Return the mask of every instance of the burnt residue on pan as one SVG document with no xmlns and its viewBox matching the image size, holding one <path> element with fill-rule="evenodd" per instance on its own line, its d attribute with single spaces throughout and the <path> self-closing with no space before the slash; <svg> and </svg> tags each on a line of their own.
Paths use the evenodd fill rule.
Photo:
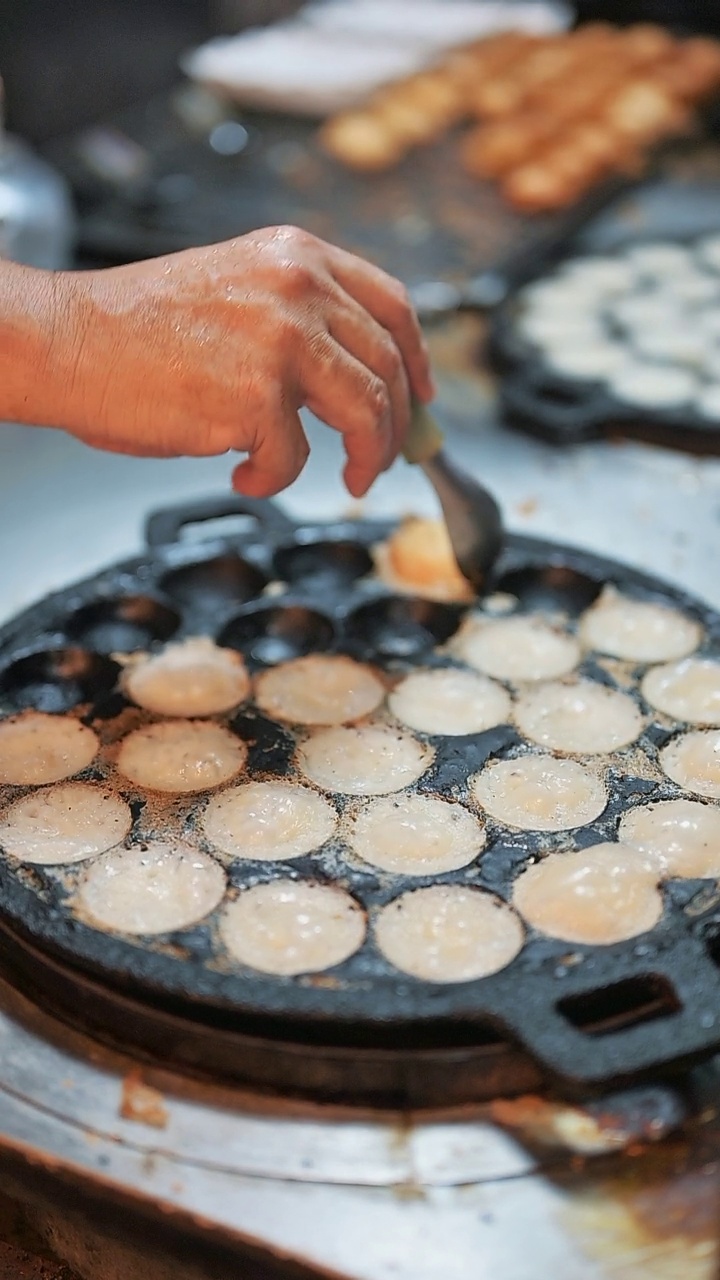
<svg viewBox="0 0 720 1280">
<path fill-rule="evenodd" d="M 649 934 L 607 947 L 581 946 L 529 933 L 521 953 L 500 973 L 470 982 L 432 984 L 393 971 L 369 935 L 352 957 L 322 974 L 277 978 L 232 963 L 220 943 L 216 913 L 198 926 L 153 938 L 112 935 L 90 927 L 72 909 L 81 867 L 24 867 L 0 857 L 0 962 L 20 976 L 28 992 L 64 1017 L 144 1053 L 261 1086 L 400 1104 L 461 1100 L 516 1093 L 552 1079 L 566 1091 L 583 1091 L 673 1068 L 720 1048 L 720 906 L 704 881 L 673 881 L 665 885 L 663 918 Z M 0 710 L 7 715 L 30 707 L 79 714 L 101 737 L 100 755 L 82 777 L 108 782 L 132 804 L 134 841 L 179 838 L 225 862 L 230 896 L 279 876 L 337 884 L 360 903 L 372 923 L 381 908 L 405 890 L 436 882 L 477 886 L 509 901 L 517 872 L 546 852 L 616 839 L 619 819 L 628 807 L 681 794 L 658 767 L 658 752 L 674 730 L 639 702 L 648 725 L 634 746 L 594 761 L 608 786 L 609 804 L 597 820 L 569 834 L 510 830 L 488 818 L 485 850 L 471 865 L 436 877 L 400 877 L 360 861 L 336 833 L 321 849 L 285 863 L 229 859 L 210 847 L 201 828 L 207 795 L 145 795 L 113 771 L 118 741 L 151 718 L 117 693 L 117 651 L 158 650 L 167 642 L 203 633 L 242 651 L 252 671 L 313 652 L 346 653 L 373 664 L 389 686 L 415 668 L 453 665 L 447 645 L 467 609 L 395 595 L 370 573 L 372 546 L 392 530 L 388 523 L 351 522 L 293 527 L 274 506 L 251 504 L 252 528 L 192 546 L 178 538 L 183 523 L 248 509 L 242 499 L 162 514 L 152 523 L 149 552 L 46 599 L 0 631 Z M 672 587 L 590 554 L 531 539 L 510 538 L 493 585 L 517 599 L 519 609 L 563 615 L 570 629 L 607 582 L 636 597 L 668 602 L 702 623 L 706 654 L 720 649 L 720 617 Z M 412 789 L 472 806 L 468 780 L 488 761 L 533 751 L 510 725 L 465 737 L 415 736 L 433 750 L 433 763 Z M 248 702 L 220 721 L 247 743 L 249 778 L 297 778 L 298 733 L 273 721 Z M 589 658 L 578 671 L 638 698 L 638 669 Z M 23 790 L 3 788 L 2 807 Z M 333 796 L 341 817 L 352 802 Z"/>
</svg>

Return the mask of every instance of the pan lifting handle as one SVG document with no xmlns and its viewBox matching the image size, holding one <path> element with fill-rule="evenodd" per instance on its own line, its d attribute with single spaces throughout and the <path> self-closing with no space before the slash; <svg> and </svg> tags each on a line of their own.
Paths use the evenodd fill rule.
<svg viewBox="0 0 720 1280">
<path fill-rule="evenodd" d="M 162 509 L 148 515 L 145 526 L 145 536 L 148 547 L 154 548 L 178 542 L 185 526 L 231 517 L 246 516 L 255 521 L 263 532 L 276 535 L 287 535 L 295 531 L 295 524 L 278 505 L 268 499 L 256 499 L 239 495 L 216 497 Z"/>
</svg>

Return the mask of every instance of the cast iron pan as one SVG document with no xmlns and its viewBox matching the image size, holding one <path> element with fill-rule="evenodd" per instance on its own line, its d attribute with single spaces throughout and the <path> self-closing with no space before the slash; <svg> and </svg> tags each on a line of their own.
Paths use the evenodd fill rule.
<svg viewBox="0 0 720 1280">
<path fill-rule="evenodd" d="M 553 1082 L 566 1093 L 583 1092 L 685 1064 L 720 1049 L 720 909 L 714 882 L 669 882 L 664 915 L 651 934 L 609 947 L 577 946 L 529 934 L 525 948 L 505 971 L 482 980 L 446 986 L 425 983 L 393 972 L 369 939 L 355 956 L 320 977 L 274 978 L 226 962 L 218 945 L 214 920 L 161 938 L 131 939 L 95 931 L 74 917 L 67 897 L 79 868 L 20 867 L 0 857 L 0 964 L 10 978 L 54 1013 L 126 1048 L 191 1070 L 268 1088 L 396 1105 L 451 1102 L 515 1092 Z M 126 705 L 114 688 L 118 670 L 110 652 L 158 647 L 171 638 L 206 632 L 244 652 L 252 669 L 315 650 L 348 652 L 394 673 L 449 661 L 434 650 L 456 630 L 464 608 L 396 596 L 370 575 L 370 547 L 392 530 L 388 522 L 292 523 L 275 505 L 222 499 L 157 513 L 147 523 L 149 551 L 43 600 L 0 630 L 0 711 L 7 714 L 29 706 L 60 713 L 76 707 L 103 737 Z M 512 536 L 496 574 L 497 589 L 514 593 L 525 608 L 562 609 L 575 618 L 609 581 L 635 596 L 670 601 L 701 621 L 706 630 L 705 652 L 720 651 L 720 616 L 675 589 L 613 562 L 555 544 Z M 234 862 L 230 884 L 240 888 L 280 875 L 340 881 L 372 913 L 404 889 L 430 882 L 389 875 L 353 860 L 334 843 L 293 863 Z M 436 763 L 416 786 L 423 791 L 463 797 L 467 778 L 490 757 L 512 754 L 520 739 L 510 726 L 456 739 L 434 738 Z M 508 898 L 513 878 L 540 847 L 534 833 L 511 833 L 489 822 L 487 850 L 478 863 L 441 879 L 477 885 Z M 620 754 L 609 771 L 610 804 L 599 820 L 573 834 L 575 848 L 615 838 L 619 815 L 626 807 L 679 794 L 678 787 L 636 776 Z M 250 774 L 285 774 L 292 768 L 293 736 L 249 707 L 230 718 L 231 727 L 250 743 Z M 242 515 L 246 526 L 193 544 L 180 538 L 186 524 Z M 651 758 L 669 737 L 669 730 L 651 722 L 638 744 Z M 120 785 L 133 804 L 138 829 L 145 835 L 142 796 Z M 204 797 L 187 798 L 187 831 L 192 832 Z M 587 659 L 584 672 L 612 684 L 611 675 Z M 563 833 L 542 839 L 543 849 L 569 844 Z M 262 595 L 268 581 L 283 582 L 276 594 Z M 82 776 L 103 778 L 103 767 L 95 765 Z M 5 787 L 2 804 L 22 789 Z"/>
<path fill-rule="evenodd" d="M 549 264 L 539 263 L 535 272 L 526 276 L 491 313 L 487 349 L 492 365 L 500 373 L 499 404 L 502 417 L 509 424 L 550 443 L 563 445 L 580 444 L 609 435 L 621 435 L 691 452 L 720 455 L 720 423 L 701 414 L 691 406 L 664 408 L 643 408 L 623 402 L 599 381 L 576 379 L 556 371 L 545 359 L 542 352 L 523 335 L 517 323 L 523 289 L 534 280 L 541 280 Z M 690 248 L 693 242 L 685 237 L 655 234 L 649 240 L 675 241 Z M 605 249 L 600 256 L 612 256 L 612 250 Z M 571 254 L 573 259 L 593 255 Z M 641 244 L 638 237 L 631 243 Z"/>
</svg>

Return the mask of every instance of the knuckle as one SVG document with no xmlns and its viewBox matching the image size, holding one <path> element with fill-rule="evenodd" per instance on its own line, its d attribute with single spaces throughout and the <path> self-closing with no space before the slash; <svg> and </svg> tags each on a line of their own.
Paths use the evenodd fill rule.
<svg viewBox="0 0 720 1280">
<path fill-rule="evenodd" d="M 384 343 L 383 358 L 387 371 L 393 379 L 399 377 L 403 368 L 403 361 L 399 351 L 395 343 L 390 340 Z"/>
<path fill-rule="evenodd" d="M 288 244 L 300 247 L 304 247 L 311 243 L 313 239 L 312 234 L 294 224 L 284 224 L 278 228 L 278 235 Z"/>
<path fill-rule="evenodd" d="M 287 286 L 294 296 L 307 293 L 314 290 L 315 282 L 314 272 L 305 262 L 290 255 L 284 262 L 282 266 L 283 275 Z"/>
<path fill-rule="evenodd" d="M 338 364 L 339 353 L 334 350 L 329 333 L 324 328 L 315 326 L 309 328 L 301 324 L 299 328 L 299 337 L 307 349 L 307 355 L 315 364 L 325 366 Z"/>
<path fill-rule="evenodd" d="M 410 318 L 414 313 L 410 295 L 406 286 L 399 281 L 393 280 L 388 288 L 398 314 L 406 318 Z"/>
<path fill-rule="evenodd" d="M 390 396 L 386 385 L 378 378 L 374 378 L 369 381 L 365 398 L 365 404 L 369 418 L 374 425 L 378 425 L 388 418 L 390 410 Z"/>
</svg>

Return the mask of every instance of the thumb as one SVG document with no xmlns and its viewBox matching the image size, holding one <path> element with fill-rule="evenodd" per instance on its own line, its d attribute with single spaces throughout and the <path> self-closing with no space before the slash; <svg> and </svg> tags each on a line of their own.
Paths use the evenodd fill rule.
<svg viewBox="0 0 720 1280">
<path fill-rule="evenodd" d="M 259 432 L 248 459 L 236 467 L 232 476 L 232 485 L 235 490 L 248 496 L 261 498 L 273 496 L 294 482 L 302 471 L 309 455 L 309 446 L 298 413 L 293 409 L 278 402 L 276 410 L 269 413 Z"/>
</svg>

